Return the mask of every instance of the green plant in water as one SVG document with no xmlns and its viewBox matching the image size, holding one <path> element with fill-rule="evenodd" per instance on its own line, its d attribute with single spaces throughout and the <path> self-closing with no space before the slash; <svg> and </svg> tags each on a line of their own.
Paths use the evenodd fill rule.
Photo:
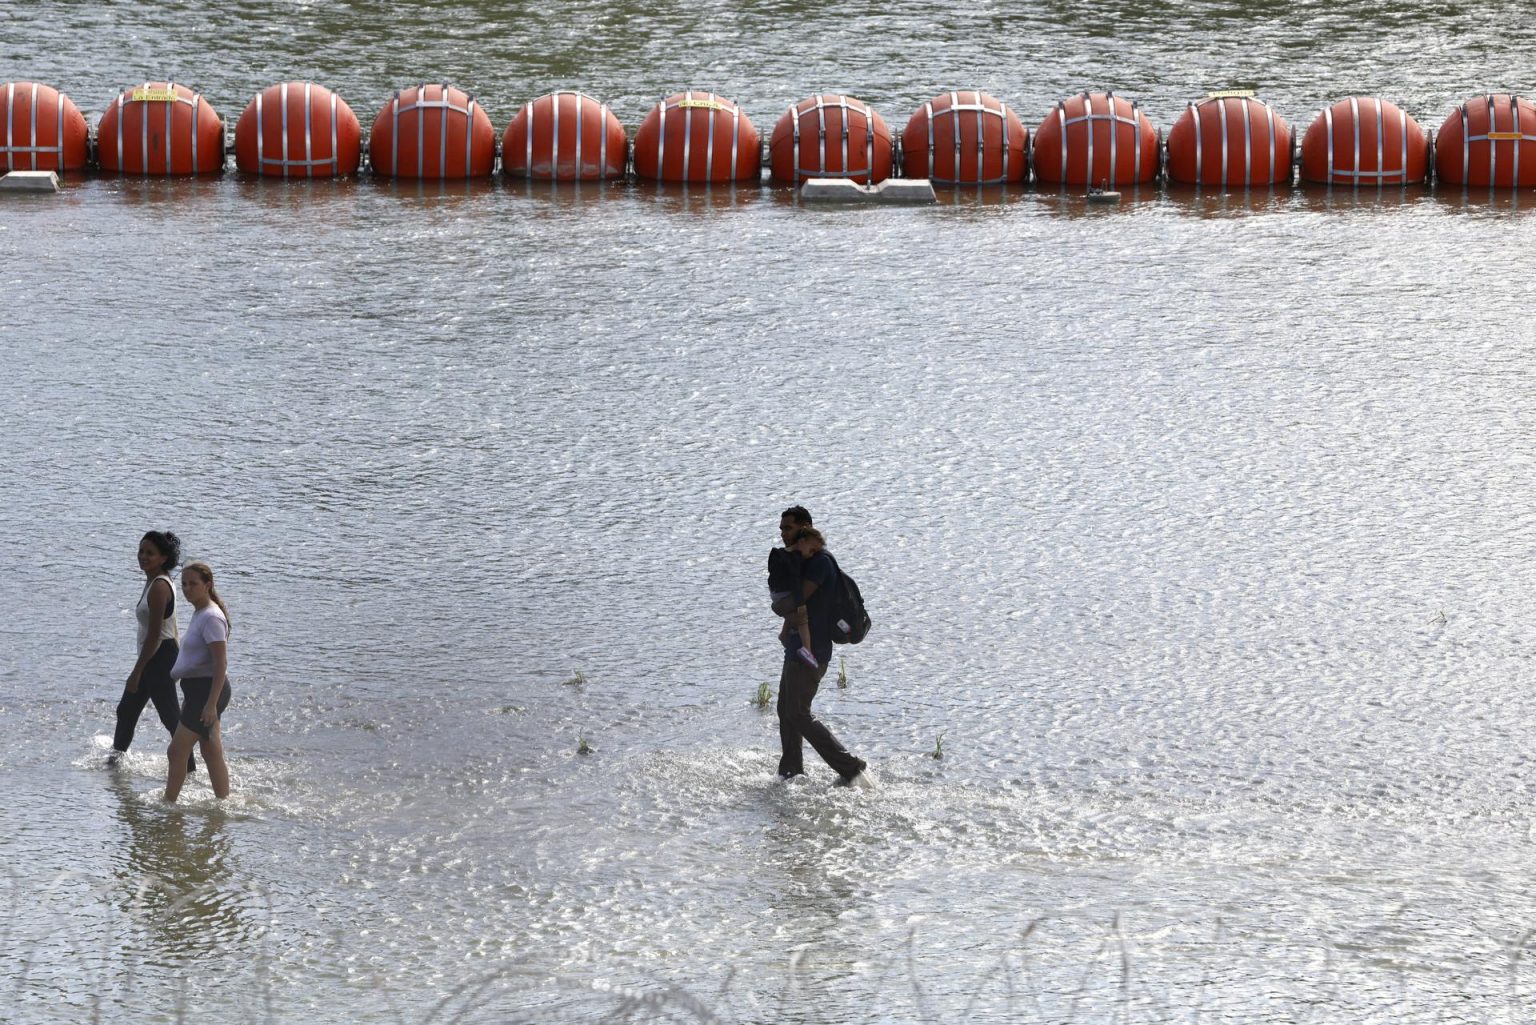
<svg viewBox="0 0 1536 1025">
<path fill-rule="evenodd" d="M 592 753 L 592 749 L 585 738 L 582 736 L 578 735 L 578 744 L 577 755 L 588 755 Z"/>
<path fill-rule="evenodd" d="M 943 742 L 944 734 L 940 733 L 937 738 L 934 750 L 931 752 L 930 757 L 936 760 L 943 759 Z"/>
<path fill-rule="evenodd" d="M 751 702 L 752 705 L 759 708 L 763 708 L 767 707 L 773 697 L 773 693 L 767 681 L 759 684 L 757 691 Z"/>
<path fill-rule="evenodd" d="M 844 656 L 839 656 L 839 673 L 837 679 L 837 684 L 839 688 L 846 688 L 848 684 L 848 680 L 846 670 L 846 661 Z"/>
<path fill-rule="evenodd" d="M 586 684 L 587 679 L 582 671 L 577 669 L 572 677 L 564 681 L 564 685 L 580 687 Z"/>
</svg>

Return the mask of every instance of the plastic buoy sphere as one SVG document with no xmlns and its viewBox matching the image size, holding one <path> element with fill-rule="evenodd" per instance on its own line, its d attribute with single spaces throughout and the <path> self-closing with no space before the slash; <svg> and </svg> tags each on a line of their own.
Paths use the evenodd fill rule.
<svg viewBox="0 0 1536 1025">
<path fill-rule="evenodd" d="M 1304 134 L 1301 147 L 1301 178 L 1306 182 L 1370 187 L 1423 182 L 1429 170 L 1429 138 L 1416 121 L 1393 103 L 1375 97 L 1352 97 L 1338 101 L 1321 113 Z"/>
<path fill-rule="evenodd" d="M 1490 94 L 1466 102 L 1449 116 L 1440 129 L 1435 144 L 1437 178 L 1448 184 L 1512 188 L 1536 185 L 1536 108 L 1531 101 L 1507 94 Z"/>
<path fill-rule="evenodd" d="M 50 86 L 27 82 L 11 82 L 0 89 L 0 174 L 15 170 L 69 171 L 85 168 L 89 155 L 89 131 L 84 116 L 67 96 Z"/>
<path fill-rule="evenodd" d="M 199 94 L 185 86 L 170 82 L 151 82 L 123 91 L 105 111 L 97 128 L 97 159 L 103 171 L 152 176 L 208 174 L 221 172 L 225 167 L 224 126 L 218 114 Z"/>
<path fill-rule="evenodd" d="M 361 162 L 361 125 L 351 108 L 328 88 L 309 82 L 286 82 L 268 87 L 254 98 L 238 120 L 235 135 L 236 168 L 244 172 L 273 177 L 331 177 L 355 174 Z"/>
<path fill-rule="evenodd" d="M 459 179 L 490 175 L 494 169 L 496 134 L 487 114 L 474 98 L 454 86 L 426 84 L 398 91 L 378 114 L 369 141 L 370 160 L 375 172 L 383 176 L 425 179 Z"/>
<path fill-rule="evenodd" d="M 1159 135 L 1138 104 L 1107 93 L 1082 93 L 1058 103 L 1056 109 L 1044 119 L 1033 135 L 1033 165 L 1037 179 L 1043 183 L 1086 186 L 1114 185 L 1150 182 L 1157 176 L 1159 156 Z"/>
<path fill-rule="evenodd" d="M 1171 181 L 1190 184 L 1222 186 L 1259 186 L 1291 182 L 1293 130 L 1268 104 L 1248 96 L 1216 96 L 1191 103 L 1168 133 L 1166 173 Z"/>
<path fill-rule="evenodd" d="M 939 185 L 981 185 L 1020 182 L 1027 176 L 1027 132 L 1017 116 L 1006 104 L 982 91 L 961 91 L 941 94 L 923 105 L 910 119 L 902 135 L 904 174 L 910 178 L 926 178 Z"/>
<path fill-rule="evenodd" d="M 502 143 L 503 174 L 545 181 L 591 181 L 623 177 L 625 172 L 627 139 L 623 126 L 606 104 L 578 92 L 563 91 L 545 95 L 525 105 L 507 126 Z"/>
<path fill-rule="evenodd" d="M 774 180 L 798 184 L 805 179 L 815 177 L 849 178 L 861 184 L 876 184 L 891 176 L 893 163 L 893 139 L 883 118 L 862 101 L 843 95 L 818 94 L 801 101 L 788 109 L 777 122 L 770 141 L 771 172 Z"/>
<path fill-rule="evenodd" d="M 635 175 L 657 181 L 697 183 L 758 182 L 761 171 L 760 136 L 747 115 L 732 101 L 708 92 L 686 91 L 666 98 L 649 112 L 636 133 L 632 152 Z"/>
</svg>

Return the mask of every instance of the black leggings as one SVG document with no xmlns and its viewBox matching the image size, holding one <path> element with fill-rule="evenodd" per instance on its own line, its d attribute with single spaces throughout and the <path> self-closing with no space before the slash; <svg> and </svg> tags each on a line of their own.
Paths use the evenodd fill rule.
<svg viewBox="0 0 1536 1025">
<path fill-rule="evenodd" d="M 175 684 L 169 675 L 179 653 L 179 645 L 175 639 L 164 639 L 143 671 L 137 691 L 130 693 L 125 689 L 117 708 L 113 747 L 117 751 L 126 752 L 132 743 L 138 722 L 147 704 L 153 702 L 159 718 L 169 733 L 174 735 L 179 719 L 179 709 Z M 189 756 L 188 772 L 195 770 L 195 760 Z"/>
</svg>

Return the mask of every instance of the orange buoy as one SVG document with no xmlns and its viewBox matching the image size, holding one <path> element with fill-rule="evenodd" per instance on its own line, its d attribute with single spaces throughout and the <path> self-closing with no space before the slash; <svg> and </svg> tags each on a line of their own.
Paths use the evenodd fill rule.
<svg viewBox="0 0 1536 1025">
<path fill-rule="evenodd" d="M 562 91 L 543 96 L 525 105 L 509 123 L 502 140 L 503 174 L 545 181 L 592 181 L 625 176 L 627 138 L 624 128 L 607 105 L 579 92 Z"/>
<path fill-rule="evenodd" d="M 1166 172 L 1170 180 L 1187 184 L 1246 187 L 1290 182 L 1292 166 L 1292 129 L 1271 107 L 1247 93 L 1217 94 L 1190 104 L 1168 133 Z"/>
<path fill-rule="evenodd" d="M 1159 135 L 1138 104 L 1107 93 L 1084 93 L 1059 102 L 1034 133 L 1032 160 L 1036 176 L 1043 183 L 1071 185 L 1115 185 L 1153 181 L 1158 171 Z"/>
<path fill-rule="evenodd" d="M 1416 121 L 1393 103 L 1375 97 L 1352 97 L 1339 101 L 1323 111 L 1308 129 L 1301 144 L 1301 177 L 1306 182 L 1374 186 L 1423 182 L 1429 171 L 1429 138 Z"/>
<path fill-rule="evenodd" d="M 1017 116 L 1005 103 L 981 91 L 962 91 L 943 94 L 924 104 L 910 119 L 902 135 L 904 174 L 911 178 L 927 178 L 937 185 L 990 185 L 1023 181 L 1027 175 L 1027 132 Z"/>
<path fill-rule="evenodd" d="M 444 84 L 426 84 L 398 91 L 380 111 L 374 123 L 369 145 L 371 163 L 376 174 L 401 178 L 458 179 L 492 174 L 496 155 L 496 134 L 487 114 L 477 101 L 460 89 Z"/>
<path fill-rule="evenodd" d="M 214 109 L 197 93 L 183 85 L 170 82 L 149 82 L 123 92 L 110 104 L 99 122 L 97 133 L 98 162 L 104 172 L 158 176 L 221 173 L 225 165 L 224 124 Z"/>
<path fill-rule="evenodd" d="M 85 168 L 89 157 L 89 130 L 83 115 L 67 96 L 50 86 L 27 82 L 11 82 L 0 89 L 4 104 L 0 111 L 0 174 L 15 170 L 40 170 L 67 171 Z"/>
<path fill-rule="evenodd" d="M 817 94 L 791 106 L 777 122 L 770 140 L 771 173 L 775 180 L 797 184 L 810 177 L 843 177 L 862 184 L 876 184 L 891 176 L 893 161 L 893 139 L 883 118 L 861 101 L 844 95 Z"/>
<path fill-rule="evenodd" d="M 331 177 L 355 174 L 361 162 L 361 125 L 349 105 L 323 86 L 307 82 L 287 82 L 273 85 L 256 95 L 238 120 L 235 135 L 236 167 L 243 172 L 276 177 Z"/>
<path fill-rule="evenodd" d="M 1450 184 L 1501 187 L 1524 187 L 1536 185 L 1536 116 L 1536 104 L 1509 94 L 1489 94 L 1464 103 L 1446 119 L 1437 136 L 1435 162 L 1437 178 Z"/>
<path fill-rule="evenodd" d="M 760 136 L 748 116 L 732 101 L 708 92 L 688 91 L 670 96 L 655 106 L 647 115 L 634 136 L 633 166 L 637 176 L 660 181 L 718 183 L 760 180 L 761 168 Z"/>
</svg>

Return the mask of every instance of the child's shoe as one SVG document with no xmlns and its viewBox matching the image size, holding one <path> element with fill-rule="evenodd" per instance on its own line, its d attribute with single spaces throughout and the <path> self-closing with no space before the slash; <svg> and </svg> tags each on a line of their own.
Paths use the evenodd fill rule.
<svg viewBox="0 0 1536 1025">
<path fill-rule="evenodd" d="M 813 652 L 805 646 L 801 646 L 795 653 L 800 660 L 812 668 L 819 668 L 819 663 Z"/>
</svg>

